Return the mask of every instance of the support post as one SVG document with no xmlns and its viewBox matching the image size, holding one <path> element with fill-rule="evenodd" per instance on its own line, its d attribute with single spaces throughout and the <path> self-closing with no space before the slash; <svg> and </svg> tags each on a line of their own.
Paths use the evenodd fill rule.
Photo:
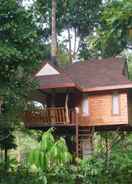
<svg viewBox="0 0 132 184">
<path fill-rule="evenodd" d="M 70 122 L 69 118 L 69 114 L 68 105 L 69 94 L 66 94 L 65 104 L 66 114 L 66 123 L 69 123 Z"/>
<path fill-rule="evenodd" d="M 51 107 L 55 107 L 55 91 L 53 90 L 51 94 Z"/>
<path fill-rule="evenodd" d="M 53 108 L 50 113 L 50 117 L 51 123 L 53 123 L 54 125 L 55 121 L 55 113 Z M 52 91 L 51 102 L 51 107 L 54 108 L 55 106 L 55 91 Z"/>
<path fill-rule="evenodd" d="M 92 150 L 91 148 L 93 154 L 94 151 L 94 142 L 93 138 L 94 140 L 95 127 L 93 125 L 91 132 L 91 142 Z"/>
<path fill-rule="evenodd" d="M 76 111 L 75 112 L 75 116 L 76 130 L 76 156 L 78 159 L 79 155 L 79 130 L 78 119 L 78 115 Z"/>
</svg>

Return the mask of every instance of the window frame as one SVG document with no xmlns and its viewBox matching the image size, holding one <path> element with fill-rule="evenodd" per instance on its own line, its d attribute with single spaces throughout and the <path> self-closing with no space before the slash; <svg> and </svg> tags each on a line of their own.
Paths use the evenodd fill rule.
<svg viewBox="0 0 132 184">
<path fill-rule="evenodd" d="M 112 115 L 115 116 L 119 116 L 121 112 L 120 111 L 120 104 L 121 106 L 120 101 L 120 94 L 117 92 L 116 92 L 112 94 Z M 118 113 L 114 113 L 114 96 L 117 96 L 118 100 Z"/>
<path fill-rule="evenodd" d="M 87 94 L 83 94 L 82 97 L 82 103 L 81 107 L 82 111 L 82 115 L 87 117 L 90 116 L 90 112 L 89 101 L 89 96 Z M 84 109 L 84 103 L 86 103 L 87 101 L 87 110 L 89 111 L 85 112 L 83 111 Z M 85 102 L 83 101 L 86 100 Z"/>
</svg>

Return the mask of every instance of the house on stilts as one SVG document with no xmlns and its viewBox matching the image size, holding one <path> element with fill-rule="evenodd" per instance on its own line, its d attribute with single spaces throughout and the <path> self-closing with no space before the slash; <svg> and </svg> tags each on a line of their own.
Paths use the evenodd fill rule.
<svg viewBox="0 0 132 184">
<path fill-rule="evenodd" d="M 91 150 L 92 140 L 91 138 L 94 131 L 109 130 L 113 130 L 117 129 L 124 130 L 131 130 L 132 116 L 132 82 L 128 80 L 128 71 L 127 62 L 120 58 L 110 58 L 108 59 L 95 60 L 80 62 L 76 62 L 72 64 L 67 65 L 63 69 L 53 63 L 49 61 L 44 61 L 43 65 L 40 69 L 35 75 L 35 79 L 38 81 L 39 85 L 38 90 L 34 92 L 32 96 L 32 100 L 39 102 L 44 105 L 40 108 L 27 109 L 25 113 L 24 118 L 25 126 L 28 128 L 40 129 L 45 130 L 51 127 L 55 127 L 56 131 L 59 134 L 63 133 L 63 135 L 67 136 L 70 134 L 74 134 L 75 144 L 74 150 L 77 156 L 81 155 L 86 156 Z"/>
</svg>

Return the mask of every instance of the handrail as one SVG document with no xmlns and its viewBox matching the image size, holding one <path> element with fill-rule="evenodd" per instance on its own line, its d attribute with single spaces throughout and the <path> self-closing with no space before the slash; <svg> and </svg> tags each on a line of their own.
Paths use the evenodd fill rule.
<svg viewBox="0 0 132 184">
<path fill-rule="evenodd" d="M 69 109 L 69 120 L 71 121 L 67 122 L 66 111 L 65 107 L 47 107 L 49 108 L 42 109 L 38 109 L 27 111 L 25 112 L 24 117 L 26 123 L 29 124 L 35 124 L 39 123 L 46 124 L 68 124 L 75 123 L 76 119 L 75 115 L 75 111 L 73 109 Z"/>
</svg>

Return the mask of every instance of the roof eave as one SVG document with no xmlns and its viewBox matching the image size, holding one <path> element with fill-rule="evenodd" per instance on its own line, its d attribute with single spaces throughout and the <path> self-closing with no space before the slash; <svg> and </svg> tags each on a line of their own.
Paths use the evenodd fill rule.
<svg viewBox="0 0 132 184">
<path fill-rule="evenodd" d="M 74 88 L 75 86 L 75 84 L 73 83 L 65 83 L 61 84 L 55 85 L 50 84 L 52 85 L 47 85 L 39 88 L 39 89 L 44 90 L 50 89 L 63 88 Z"/>
<path fill-rule="evenodd" d="M 113 90 L 118 89 L 116 90 L 121 89 L 128 89 L 132 88 L 132 84 L 125 84 L 123 85 L 118 85 L 104 86 L 97 87 L 87 88 L 81 88 L 79 89 L 83 92 L 91 92 L 102 91 Z"/>
</svg>

